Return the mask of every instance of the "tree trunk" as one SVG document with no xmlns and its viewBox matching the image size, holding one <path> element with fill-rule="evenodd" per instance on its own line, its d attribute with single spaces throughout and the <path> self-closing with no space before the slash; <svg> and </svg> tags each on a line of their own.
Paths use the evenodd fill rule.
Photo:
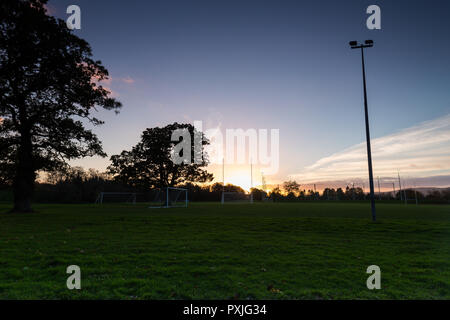
<svg viewBox="0 0 450 320">
<path fill-rule="evenodd" d="M 30 178 L 23 176 L 19 177 L 16 177 L 16 181 L 14 182 L 14 186 L 13 190 L 14 194 L 14 207 L 12 212 L 32 212 L 31 203 L 32 198 L 33 194 L 34 184 L 34 177 L 30 179 Z"/>
<path fill-rule="evenodd" d="M 16 165 L 16 172 L 13 185 L 14 201 L 14 207 L 11 212 L 32 212 L 31 204 L 34 188 L 34 183 L 36 177 L 32 161 L 33 155 L 32 148 L 31 135 L 26 133 L 22 133 L 21 138 L 21 143 L 18 151 L 18 155 Z"/>
</svg>

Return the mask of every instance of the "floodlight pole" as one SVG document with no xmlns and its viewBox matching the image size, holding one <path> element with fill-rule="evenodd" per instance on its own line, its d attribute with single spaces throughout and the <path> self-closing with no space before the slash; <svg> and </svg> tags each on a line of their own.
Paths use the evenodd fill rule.
<svg viewBox="0 0 450 320">
<path fill-rule="evenodd" d="M 225 171 L 225 164 L 224 159 L 223 157 L 222 170 L 222 175 L 223 181 L 222 186 L 222 190 L 221 203 L 224 204 L 224 200 L 225 184 L 225 175 L 224 177 Z"/>
<path fill-rule="evenodd" d="M 356 42 L 350 43 L 352 49 L 361 48 L 362 70 L 363 79 L 364 101 L 365 119 L 366 137 L 367 145 L 368 165 L 369 173 L 370 195 L 372 216 L 372 220 L 376 222 L 376 212 L 375 205 L 374 186 L 373 178 L 372 159 L 371 151 L 370 134 L 369 124 L 368 109 L 367 96 L 366 81 L 365 66 L 364 55 L 364 48 L 368 48 L 373 46 L 373 41 L 368 40 L 370 41 L 366 41 L 366 45 L 362 44 L 358 46 Z"/>
<path fill-rule="evenodd" d="M 403 199 L 402 192 L 401 179 L 398 171 L 399 188 L 399 192 L 400 200 L 402 201 Z"/>
<path fill-rule="evenodd" d="M 393 187 L 393 196 L 395 200 L 395 183 L 394 182 L 392 183 Z"/>
</svg>

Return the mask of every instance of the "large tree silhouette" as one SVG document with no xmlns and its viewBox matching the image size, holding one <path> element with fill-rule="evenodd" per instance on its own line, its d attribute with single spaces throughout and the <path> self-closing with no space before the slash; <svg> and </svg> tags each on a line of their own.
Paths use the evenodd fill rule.
<svg viewBox="0 0 450 320">
<path fill-rule="evenodd" d="M 141 141 L 129 151 L 125 150 L 119 155 L 114 155 L 110 158 L 112 163 L 108 168 L 109 173 L 113 175 L 115 180 L 130 185 L 144 189 L 155 188 L 171 187 L 190 182 L 208 182 L 213 179 L 213 175 L 202 169 L 208 165 L 207 155 L 202 147 L 210 143 L 201 132 L 196 131 L 194 127 L 190 124 L 184 124 L 174 123 L 163 127 L 149 128 L 144 131 L 141 137 Z M 172 141 L 172 133 L 178 129 L 185 129 L 189 132 L 191 151 L 191 158 L 188 163 L 183 163 L 177 164 L 172 161 L 172 153 L 176 144 L 182 141 L 181 137 L 178 141 Z M 202 138 L 201 148 L 194 148 L 195 136 L 199 134 Z M 202 160 L 194 163 L 196 158 Z"/>
<path fill-rule="evenodd" d="M 92 52 L 88 43 L 73 34 L 62 20 L 46 15 L 45 5 L 48 0 L 1 0 L 0 8 L 0 175 L 12 182 L 14 193 L 14 212 L 31 212 L 31 202 L 36 174 L 39 170 L 52 170 L 62 166 L 67 160 L 94 155 L 106 156 L 102 149 L 101 143 L 93 132 L 85 128 L 84 123 L 99 125 L 104 123 L 91 114 L 98 107 L 117 111 L 122 105 L 110 96 L 110 92 L 97 83 L 108 78 L 108 73 L 101 63 L 92 59 Z"/>
</svg>

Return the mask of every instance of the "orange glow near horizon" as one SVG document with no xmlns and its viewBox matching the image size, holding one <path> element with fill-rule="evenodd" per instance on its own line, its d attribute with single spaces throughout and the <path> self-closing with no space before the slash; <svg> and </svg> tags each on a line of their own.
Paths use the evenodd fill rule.
<svg viewBox="0 0 450 320">
<path fill-rule="evenodd" d="M 250 164 L 236 165 L 229 165 L 225 164 L 225 185 L 232 184 L 240 187 L 249 193 L 251 187 L 258 188 L 262 188 L 262 177 L 261 172 L 258 166 L 254 165 L 251 175 L 251 171 Z M 209 172 L 213 173 L 214 177 L 213 183 L 223 183 L 223 178 L 222 165 L 211 165 L 207 168 Z"/>
<path fill-rule="evenodd" d="M 239 186 L 246 191 L 249 192 L 251 188 L 251 185 L 250 176 L 246 176 L 243 174 L 237 173 L 233 173 L 233 175 L 229 177 L 229 178 L 225 180 L 225 185 L 228 184 L 232 184 L 238 186 Z"/>
</svg>

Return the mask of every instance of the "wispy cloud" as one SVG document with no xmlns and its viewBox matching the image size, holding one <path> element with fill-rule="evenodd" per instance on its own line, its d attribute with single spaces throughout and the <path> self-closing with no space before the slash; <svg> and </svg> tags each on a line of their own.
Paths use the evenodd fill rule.
<svg viewBox="0 0 450 320">
<path fill-rule="evenodd" d="M 434 120 L 424 122 L 417 125 L 383 137 L 372 139 L 372 148 L 374 176 L 394 176 L 398 170 L 411 176 L 419 178 L 450 174 L 450 114 Z M 301 172 L 291 175 L 291 177 L 303 181 L 327 181 L 354 178 L 367 178 L 367 165 L 366 142 L 352 146 L 342 151 L 321 159 L 310 166 L 304 168 Z"/>
<path fill-rule="evenodd" d="M 117 87 L 121 88 L 121 86 L 117 86 L 121 84 L 131 85 L 135 83 L 135 80 L 128 76 L 129 77 L 123 78 L 117 78 L 110 76 L 106 78 L 101 80 L 100 81 L 98 77 L 93 77 L 92 80 L 95 84 L 103 86 L 106 90 L 110 91 L 112 97 L 116 98 L 120 96 L 116 88 Z M 111 87 L 115 87 L 114 89 Z"/>
<path fill-rule="evenodd" d="M 129 77 L 123 78 L 122 77 L 121 81 L 127 84 L 134 84 L 135 82 L 135 80 L 128 76 Z"/>
<path fill-rule="evenodd" d="M 110 76 L 108 76 L 108 77 L 100 81 L 98 77 L 93 77 L 92 81 L 96 83 L 100 83 L 103 85 L 111 85 L 112 83 L 121 84 L 121 83 L 124 84 L 131 85 L 135 83 L 137 81 L 129 76 L 128 76 L 124 78 L 118 78 Z"/>
</svg>

